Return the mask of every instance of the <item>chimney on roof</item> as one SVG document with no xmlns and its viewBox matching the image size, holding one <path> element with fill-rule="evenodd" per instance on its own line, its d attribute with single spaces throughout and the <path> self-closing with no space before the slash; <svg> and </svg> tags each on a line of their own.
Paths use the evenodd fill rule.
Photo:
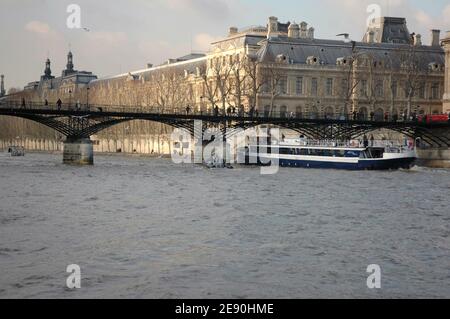
<svg viewBox="0 0 450 319">
<path fill-rule="evenodd" d="M 369 30 L 368 37 L 368 43 L 374 43 L 375 41 L 375 32 L 371 30 L 370 32 Z"/>
<path fill-rule="evenodd" d="M 414 37 L 414 45 L 417 46 L 422 46 L 422 42 L 421 35 L 419 34 L 415 34 Z"/>
<path fill-rule="evenodd" d="M 312 27 L 308 29 L 308 36 L 306 36 L 310 39 L 314 39 L 314 35 L 315 29 Z"/>
<path fill-rule="evenodd" d="M 301 22 L 300 27 L 300 37 L 303 38 L 307 38 L 308 26 L 309 25 L 305 22 Z"/>
<path fill-rule="evenodd" d="M 273 35 L 277 33 L 278 33 L 278 18 L 273 16 L 271 16 L 270 18 L 269 16 L 268 27 L 268 32 L 267 36 L 268 38 Z"/>
<path fill-rule="evenodd" d="M 300 29 L 299 25 L 295 23 L 291 23 L 288 28 L 288 37 L 291 38 L 299 38 L 300 36 Z"/>
<path fill-rule="evenodd" d="M 435 30 L 431 30 L 432 37 L 431 46 L 436 47 L 436 46 L 440 46 L 440 30 L 433 29 Z"/>
<path fill-rule="evenodd" d="M 229 30 L 229 36 L 230 36 L 234 35 L 238 33 L 238 28 L 236 27 L 230 27 Z"/>
</svg>

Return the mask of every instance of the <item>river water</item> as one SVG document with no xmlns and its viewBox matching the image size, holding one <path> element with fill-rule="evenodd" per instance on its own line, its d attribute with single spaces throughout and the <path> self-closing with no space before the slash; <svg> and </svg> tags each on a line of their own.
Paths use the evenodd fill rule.
<svg viewBox="0 0 450 319">
<path fill-rule="evenodd" d="M 23 158 L 0 157 L 0 298 L 234 298 L 351 298 L 450 297 L 450 170 L 415 168 L 410 171 L 378 172 L 358 172 L 293 169 L 281 169 L 277 175 L 261 176 L 258 168 L 237 168 L 233 170 L 209 170 L 199 166 L 173 164 L 169 159 L 153 159 L 138 157 L 96 156 L 96 165 L 92 167 L 74 167 L 61 165 L 61 155 L 29 154 Z M 70 290 L 66 286 L 66 266 L 77 263 L 81 268 L 81 289 Z M 368 290 L 366 269 L 371 263 L 381 266 L 381 289 Z"/>
</svg>

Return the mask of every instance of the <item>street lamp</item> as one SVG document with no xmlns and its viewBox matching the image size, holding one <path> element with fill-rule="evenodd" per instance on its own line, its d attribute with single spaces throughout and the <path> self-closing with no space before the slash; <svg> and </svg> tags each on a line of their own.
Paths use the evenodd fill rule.
<svg viewBox="0 0 450 319">
<path fill-rule="evenodd" d="M 389 59 L 390 75 L 389 78 L 390 82 L 391 96 L 391 103 L 390 110 L 389 114 L 392 119 L 393 113 L 394 115 L 395 101 L 394 90 L 399 90 L 396 88 L 394 88 L 394 81 L 393 77 L 394 77 L 393 71 L 394 73 L 393 66 L 393 61 L 391 55 L 387 52 L 385 52 L 385 56 Z"/>
<path fill-rule="evenodd" d="M 87 106 L 86 107 L 89 112 L 89 92 L 90 90 L 89 85 L 86 89 L 86 100 L 87 104 L 86 102 Z"/>
<path fill-rule="evenodd" d="M 70 88 L 69 91 L 69 109 L 71 109 L 71 100 L 72 96 L 71 93 L 72 95 L 72 91 Z"/>
</svg>

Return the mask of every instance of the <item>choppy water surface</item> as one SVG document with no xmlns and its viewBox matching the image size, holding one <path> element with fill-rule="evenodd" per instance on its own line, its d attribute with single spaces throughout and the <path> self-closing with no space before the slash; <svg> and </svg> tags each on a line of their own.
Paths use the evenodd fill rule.
<svg viewBox="0 0 450 319">
<path fill-rule="evenodd" d="M 28 154 L 25 158 L 0 157 L 0 298 L 26 297 L 91 298 L 113 297 L 152 298 L 207 298 L 406 297 L 450 297 L 450 171 L 416 168 L 411 171 L 381 172 L 358 172 L 288 169 L 281 169 L 277 175 L 261 176 L 258 169 L 211 170 L 190 165 L 178 166 L 165 159 L 97 156 L 95 167 L 72 167 L 62 165 L 60 155 Z M 380 264 L 383 273 L 381 290 L 369 290 L 366 285 L 366 269 L 369 264 Z M 82 288 L 75 291 L 65 288 L 68 264 L 80 264 L 82 273 Z"/>
</svg>

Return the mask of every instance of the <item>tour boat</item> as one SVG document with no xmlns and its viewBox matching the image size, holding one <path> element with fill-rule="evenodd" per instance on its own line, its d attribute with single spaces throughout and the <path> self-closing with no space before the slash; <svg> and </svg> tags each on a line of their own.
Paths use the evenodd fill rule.
<svg viewBox="0 0 450 319">
<path fill-rule="evenodd" d="M 262 143 L 250 144 L 241 151 L 241 155 L 245 160 L 245 164 L 250 165 L 277 165 L 284 167 L 316 168 L 335 169 L 358 170 L 371 170 L 410 169 L 417 157 L 415 148 L 413 142 L 409 142 L 407 146 L 396 146 L 391 142 L 376 143 L 372 142 L 361 145 L 357 141 L 345 143 L 341 143 L 334 141 L 309 141 L 304 139 L 290 140 L 286 139 L 276 144 L 263 145 Z M 366 144 L 374 144 L 370 146 Z"/>
</svg>

